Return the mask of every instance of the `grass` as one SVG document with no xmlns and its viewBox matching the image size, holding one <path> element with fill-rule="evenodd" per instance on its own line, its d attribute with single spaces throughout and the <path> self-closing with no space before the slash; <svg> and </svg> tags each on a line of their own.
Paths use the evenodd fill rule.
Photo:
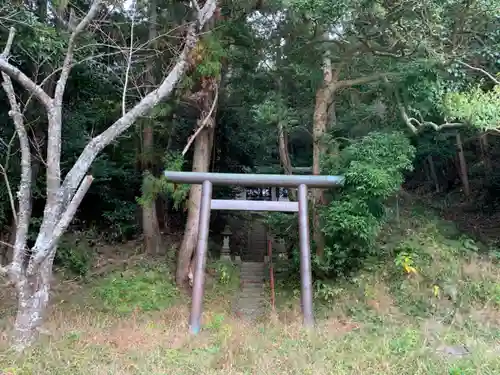
<svg viewBox="0 0 500 375">
<path fill-rule="evenodd" d="M 157 266 L 142 264 L 124 272 L 114 273 L 85 285 L 72 286 L 78 290 L 69 297 L 64 297 L 64 289 L 55 300 L 45 327 L 52 335 L 44 337 L 32 351 L 19 358 L 7 351 L 0 355 L 0 370 L 14 374 L 176 374 L 314 374 L 437 375 L 500 374 L 500 269 L 486 254 L 478 254 L 470 240 L 451 230 L 449 225 L 425 212 L 410 210 L 404 213 L 404 225 L 388 227 L 380 239 L 382 257 L 368 265 L 366 270 L 351 279 L 342 282 L 318 284 L 315 289 L 317 328 L 312 332 L 301 328 L 297 288 L 292 283 L 278 280 L 278 309 L 262 322 L 252 325 L 232 317 L 230 311 L 231 293 L 238 284 L 238 271 L 224 263 L 214 264 L 207 290 L 202 332 L 196 338 L 187 334 L 188 297 L 174 289 L 167 271 Z M 471 354 L 461 357 L 454 357 L 443 353 L 443 346 L 466 345 Z M 402 251 L 409 256 L 418 274 L 407 274 L 397 260 Z M 6 349 L 6 334 L 0 336 L 0 349 Z M 8 325 L 12 318 L 8 317 L 1 322 Z"/>
</svg>

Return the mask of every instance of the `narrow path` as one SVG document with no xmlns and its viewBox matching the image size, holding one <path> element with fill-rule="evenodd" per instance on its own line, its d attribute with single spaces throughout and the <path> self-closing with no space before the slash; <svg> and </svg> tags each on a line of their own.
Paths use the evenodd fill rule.
<svg viewBox="0 0 500 375">
<path fill-rule="evenodd" d="M 240 282 L 241 288 L 237 302 L 235 307 L 236 315 L 242 318 L 247 319 L 252 321 L 260 317 L 265 311 L 266 302 L 264 285 L 265 275 L 265 267 L 264 262 L 242 262 L 241 267 Z"/>
<path fill-rule="evenodd" d="M 253 217 L 248 235 L 248 247 L 242 252 L 242 260 L 240 276 L 240 291 L 235 306 L 236 315 L 244 319 L 254 320 L 262 315 L 265 311 L 266 302 L 265 285 L 265 269 L 264 256 L 266 251 L 267 237 L 266 229 L 258 217 Z"/>
</svg>

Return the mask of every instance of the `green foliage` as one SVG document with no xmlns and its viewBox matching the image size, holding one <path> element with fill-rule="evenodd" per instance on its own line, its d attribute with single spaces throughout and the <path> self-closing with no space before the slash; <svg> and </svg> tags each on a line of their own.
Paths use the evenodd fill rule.
<svg viewBox="0 0 500 375">
<path fill-rule="evenodd" d="M 465 122 L 481 130 L 485 131 L 500 128 L 500 85 L 496 85 L 492 90 L 485 91 L 478 87 L 467 92 L 455 92 L 447 94 L 444 99 L 445 114 L 450 118 Z"/>
<path fill-rule="evenodd" d="M 201 61 L 196 67 L 196 76 L 200 78 L 203 77 L 219 77 L 221 73 L 222 59 L 226 56 L 226 52 L 216 34 L 208 34 L 198 45 L 193 52 L 200 55 Z"/>
<path fill-rule="evenodd" d="M 324 303 L 329 304 L 333 303 L 336 299 L 342 296 L 344 289 L 332 283 L 328 283 L 320 280 L 316 280 L 314 284 L 314 297 Z"/>
<path fill-rule="evenodd" d="M 322 210 L 323 231 L 325 235 L 326 243 L 325 254 L 323 258 L 315 258 L 314 265 L 319 273 L 325 275 L 338 275 L 358 266 L 365 257 L 374 251 L 374 243 L 386 218 L 384 204 L 386 199 L 397 193 L 403 181 L 403 172 L 412 169 L 412 162 L 415 152 L 408 139 L 402 133 L 382 133 L 374 132 L 354 142 L 342 151 L 340 157 L 340 168 L 326 171 L 330 174 L 341 174 L 345 176 L 345 185 L 341 192 L 335 195 L 335 199 Z M 338 161 L 328 161 L 327 165 L 335 165 Z M 331 156 L 335 158 L 340 156 Z"/>
<path fill-rule="evenodd" d="M 123 242 L 133 237 L 140 230 L 136 216 L 137 209 L 136 205 L 131 202 L 127 202 L 117 199 L 111 199 L 106 202 L 114 207 L 114 209 L 103 211 L 102 217 L 104 218 L 107 225 L 107 229 L 103 234 L 104 239 L 110 242 Z"/>
<path fill-rule="evenodd" d="M 215 275 L 215 282 L 213 285 L 213 289 L 211 293 L 211 297 L 214 297 L 227 294 L 238 290 L 239 286 L 240 279 L 239 274 L 239 267 L 231 262 L 224 261 L 218 260 L 218 261 L 211 263 L 207 266 L 207 270 Z"/>
<path fill-rule="evenodd" d="M 142 205 L 144 202 L 148 202 L 155 199 L 160 194 L 165 194 L 171 198 L 174 202 L 174 206 L 177 210 L 184 201 L 189 193 L 190 185 L 183 184 L 179 185 L 169 182 L 164 176 L 156 177 L 149 173 L 144 176 L 142 188 L 142 196 L 137 198 L 138 203 Z M 184 159 L 180 153 L 167 153 L 164 159 L 165 170 L 176 171 L 182 170 Z"/>
<path fill-rule="evenodd" d="M 264 124 L 271 126 L 276 126 L 280 122 L 289 128 L 298 123 L 297 119 L 297 115 L 293 109 L 287 107 L 286 102 L 279 95 L 271 94 L 262 102 L 253 106 L 252 111 L 255 117 L 255 120 Z"/>
<path fill-rule="evenodd" d="M 345 1 L 331 2 L 327 0 L 312 0 L 308 1 L 300 0 L 286 0 L 286 5 L 299 14 L 304 14 L 306 18 L 311 20 L 335 23 L 337 21 L 346 13 L 350 5 L 356 2 Z"/>
<path fill-rule="evenodd" d="M 313 256 L 313 270 L 317 278 L 327 278 L 344 274 L 359 267 L 365 258 L 376 251 L 375 242 L 387 217 L 384 204 L 386 200 L 398 192 L 403 181 L 403 172 L 411 170 L 415 151 L 408 138 L 399 132 L 389 133 L 373 132 L 353 142 L 338 154 L 325 157 L 324 164 L 324 174 L 345 175 L 345 183 L 343 188 L 332 192 L 331 203 L 322 208 L 321 215 L 326 244 L 324 257 Z M 279 213 L 267 215 L 266 224 L 276 236 L 284 238 L 285 243 L 293 245 L 292 258 L 289 263 L 290 275 L 299 271 L 299 263 L 297 216 Z M 331 292 L 326 285 L 319 283 L 316 288 L 319 298 L 328 299 Z"/>
<path fill-rule="evenodd" d="M 100 304 L 104 310 L 116 313 L 129 313 L 139 310 L 145 311 L 162 310 L 171 306 L 175 303 L 179 295 L 179 293 L 169 275 L 168 270 L 162 267 L 138 267 L 122 272 L 114 272 L 101 281 L 98 286 L 94 289 L 94 297 L 98 299 Z"/>
<path fill-rule="evenodd" d="M 95 251 L 89 244 L 86 238 L 86 233 L 77 233 L 63 236 L 60 241 L 58 247 L 54 260 L 55 264 L 64 270 L 78 276 L 86 276 L 90 270 L 95 256 Z"/>
</svg>

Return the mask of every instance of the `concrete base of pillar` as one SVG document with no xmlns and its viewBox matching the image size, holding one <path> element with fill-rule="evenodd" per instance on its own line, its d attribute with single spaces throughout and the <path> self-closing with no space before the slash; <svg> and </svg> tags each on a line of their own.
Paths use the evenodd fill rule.
<svg viewBox="0 0 500 375">
<path fill-rule="evenodd" d="M 220 259 L 221 261 L 225 261 L 229 262 L 233 261 L 231 259 L 231 256 L 228 254 L 221 254 Z"/>
<path fill-rule="evenodd" d="M 237 256 L 234 257 L 234 263 L 237 264 L 241 264 L 241 257 L 237 255 Z"/>
</svg>

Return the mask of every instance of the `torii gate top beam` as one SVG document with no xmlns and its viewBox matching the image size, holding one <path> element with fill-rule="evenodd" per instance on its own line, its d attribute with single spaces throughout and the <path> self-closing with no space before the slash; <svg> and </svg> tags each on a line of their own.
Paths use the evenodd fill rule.
<svg viewBox="0 0 500 375">
<path fill-rule="evenodd" d="M 205 181 L 209 181 L 215 185 L 233 185 L 246 186 L 263 187 L 276 186 L 292 188 L 296 188 L 300 185 L 304 184 L 311 188 L 326 188 L 338 186 L 342 186 L 345 179 L 341 176 L 305 175 L 287 175 L 265 174 L 243 174 L 221 173 L 189 172 L 184 172 L 164 171 L 164 176 L 169 180 L 176 183 L 195 184 L 201 184 Z"/>
</svg>

